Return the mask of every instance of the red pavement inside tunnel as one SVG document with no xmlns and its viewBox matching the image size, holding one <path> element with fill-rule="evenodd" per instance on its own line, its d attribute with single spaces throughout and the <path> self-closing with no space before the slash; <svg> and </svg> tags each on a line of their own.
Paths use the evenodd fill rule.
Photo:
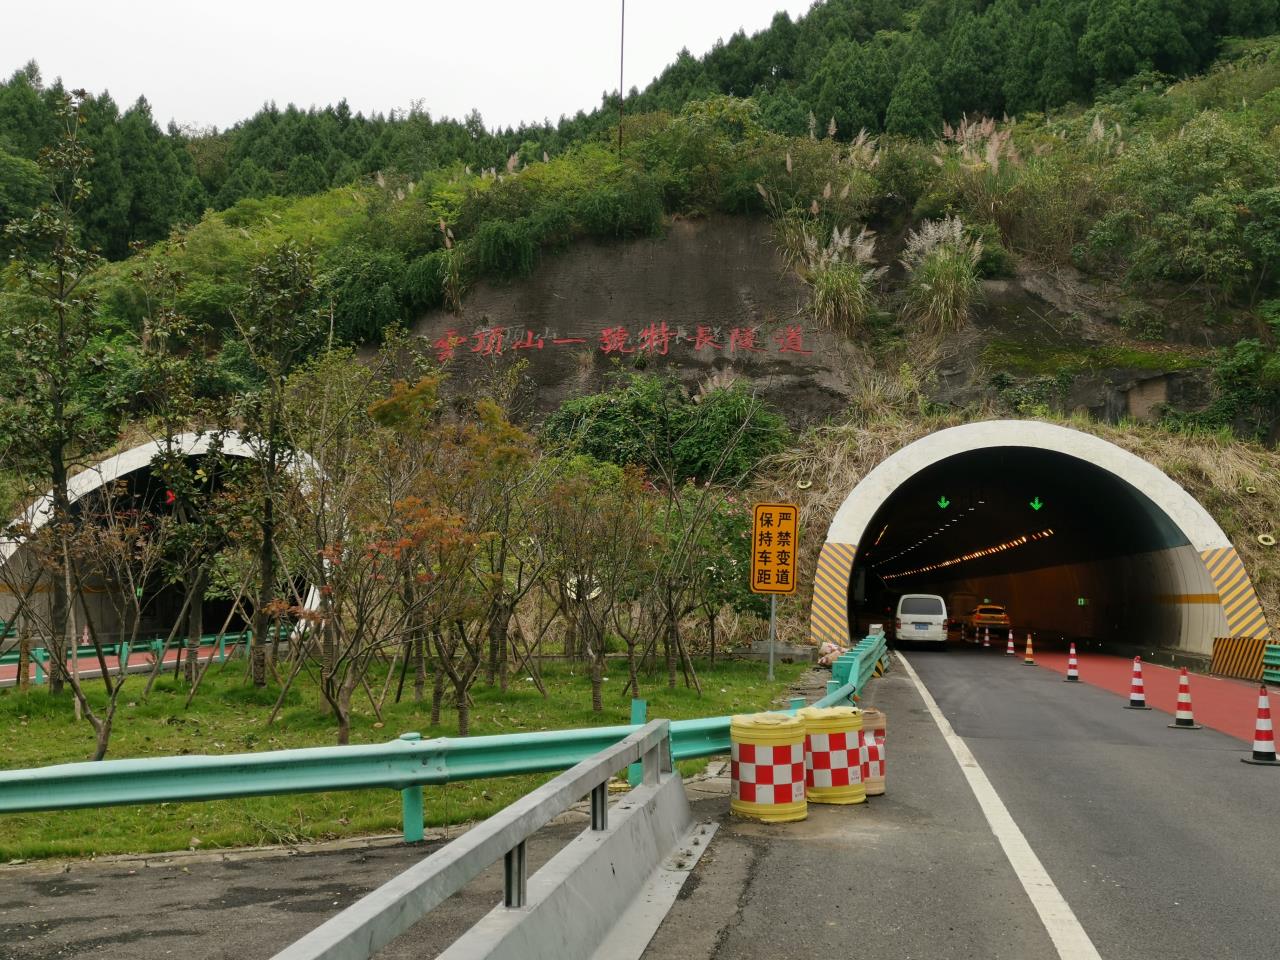
<svg viewBox="0 0 1280 960">
<path fill-rule="evenodd" d="M 1197 723 L 1249 743 L 1253 740 L 1257 712 L 1259 684 L 1248 681 L 1191 673 L 1190 686 L 1194 716 Z M 1132 659 L 1102 654 L 1087 653 L 1078 655 L 1080 681 L 1112 692 L 1123 698 L 1116 704 L 1119 710 L 1128 699 L 1132 672 Z M 1179 669 L 1143 662 L 1144 689 L 1148 706 L 1171 715 L 1175 713 L 1179 673 Z M 1066 677 L 1067 653 L 1035 652 L 1036 665 Z M 1280 708 L 1280 692 L 1268 690 L 1274 717 Z"/>
</svg>

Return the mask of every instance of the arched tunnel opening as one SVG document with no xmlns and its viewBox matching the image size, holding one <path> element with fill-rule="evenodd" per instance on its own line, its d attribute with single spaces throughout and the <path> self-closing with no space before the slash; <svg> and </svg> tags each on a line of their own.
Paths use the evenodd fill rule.
<svg viewBox="0 0 1280 960">
<path fill-rule="evenodd" d="M 192 571 L 183 556 L 183 538 L 153 539 L 158 526 L 174 521 L 178 507 L 176 496 L 148 462 L 97 485 L 75 498 L 69 506 L 73 524 L 69 550 L 76 559 L 75 617 L 78 625 L 90 623 L 102 643 L 158 639 L 168 636 L 180 620 L 177 636 L 185 637 L 189 631 L 237 633 L 248 625 L 240 605 L 205 577 L 201 594 L 187 601 Z M 24 619 L 33 636 L 43 637 L 52 622 L 49 603 L 47 557 L 44 563 L 31 556 L 31 546 L 19 544 L 0 571 L 0 620 Z M 206 493 L 223 486 L 223 472 L 215 458 L 201 455 L 186 457 L 191 470 Z M 18 595 L 28 596 L 24 618 L 17 604 Z"/>
<path fill-rule="evenodd" d="M 1221 617 L 1218 596 L 1198 552 L 1164 508 L 1116 473 L 1076 456 L 1038 447 L 994 446 L 945 456 L 902 480 L 872 515 L 858 544 L 848 587 L 849 623 L 853 636 L 861 636 L 873 622 L 892 628 L 896 600 L 904 593 L 940 594 L 946 601 L 950 618 L 960 618 L 982 602 L 1006 607 L 1019 642 L 1029 630 L 1039 639 L 1076 642 L 1117 651 L 1165 648 L 1205 653 Z"/>
</svg>

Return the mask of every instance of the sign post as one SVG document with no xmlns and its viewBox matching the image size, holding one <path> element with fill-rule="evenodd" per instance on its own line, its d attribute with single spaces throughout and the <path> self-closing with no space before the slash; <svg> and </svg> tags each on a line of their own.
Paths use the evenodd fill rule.
<svg viewBox="0 0 1280 960">
<path fill-rule="evenodd" d="M 770 595 L 769 663 L 768 680 L 774 680 L 774 651 L 776 635 L 776 595 L 794 593 L 796 583 L 798 543 L 798 507 L 790 503 L 761 503 L 755 505 L 753 514 L 751 574 L 751 588 L 752 592 Z"/>
</svg>

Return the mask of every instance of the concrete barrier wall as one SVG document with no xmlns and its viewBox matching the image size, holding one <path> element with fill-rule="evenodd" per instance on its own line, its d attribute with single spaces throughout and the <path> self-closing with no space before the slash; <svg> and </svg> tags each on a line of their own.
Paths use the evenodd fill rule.
<svg viewBox="0 0 1280 960">
<path fill-rule="evenodd" d="M 666 773 L 659 784 L 638 786 L 610 809 L 608 830 L 583 832 L 528 879 L 528 905 L 521 909 L 496 908 L 441 954 L 439 960 L 528 960 L 535 957 L 555 957 L 559 960 L 589 960 L 656 868 L 675 848 L 693 821 L 680 775 Z"/>
</svg>

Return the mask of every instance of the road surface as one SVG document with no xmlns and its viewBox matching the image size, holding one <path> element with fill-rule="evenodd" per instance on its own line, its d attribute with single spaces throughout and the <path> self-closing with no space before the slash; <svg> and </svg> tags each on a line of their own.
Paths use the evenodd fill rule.
<svg viewBox="0 0 1280 960">
<path fill-rule="evenodd" d="M 1241 764 L 1249 744 L 1216 730 L 1170 731 L 1170 713 L 1123 710 L 1127 697 L 1091 684 L 1068 684 L 1052 669 L 1029 667 L 996 651 L 963 648 L 907 655 L 944 716 L 979 765 L 1094 948 L 1106 960 L 1248 960 L 1277 957 L 1276 911 L 1280 901 L 1280 769 Z M 838 955 L 931 960 L 1085 958 L 1089 951 L 1058 952 L 908 672 L 899 668 L 869 688 L 869 701 L 888 712 L 888 794 L 856 808 L 816 807 L 805 824 L 768 827 L 731 820 L 720 830 L 679 901 L 645 953 L 646 960 Z M 1249 717 L 1256 702 L 1256 688 L 1239 683 L 1240 710 Z"/>
<path fill-rule="evenodd" d="M 694 784 L 696 817 L 717 816 L 724 823 L 644 955 L 649 960 L 775 960 L 780 956 L 851 956 L 925 960 L 1147 960 L 1260 960 L 1277 956 L 1276 911 L 1280 901 L 1280 769 L 1241 764 L 1250 744 L 1219 730 L 1170 731 L 1170 713 L 1128 711 L 1126 695 L 1092 683 L 1065 684 L 1051 656 L 1033 668 L 996 650 L 962 649 L 906 654 L 929 694 L 977 766 L 964 771 L 908 671 L 899 665 L 868 689 L 868 701 L 888 713 L 888 794 L 855 807 L 813 807 L 805 823 L 770 826 L 728 819 L 725 794 Z M 0 960 L 212 958 L 264 959 L 437 847 L 396 845 L 285 856 L 199 857 L 72 865 L 65 873 L 44 866 L 0 867 Z M 1060 953 L 969 784 L 980 769 L 1087 945 Z M 388 959 L 434 955 L 500 899 L 499 865 L 378 956 Z M 1241 682 L 1204 698 L 1229 727 L 1253 712 L 1257 688 Z M 576 821 L 549 827 L 530 843 L 531 870 L 584 825 L 581 812 Z M 1125 667 L 1090 657 L 1081 661 L 1082 676 L 1112 685 Z M 1206 678 L 1196 677 L 1193 692 L 1211 688 Z M 1165 677 L 1147 687 L 1165 690 Z"/>
</svg>

